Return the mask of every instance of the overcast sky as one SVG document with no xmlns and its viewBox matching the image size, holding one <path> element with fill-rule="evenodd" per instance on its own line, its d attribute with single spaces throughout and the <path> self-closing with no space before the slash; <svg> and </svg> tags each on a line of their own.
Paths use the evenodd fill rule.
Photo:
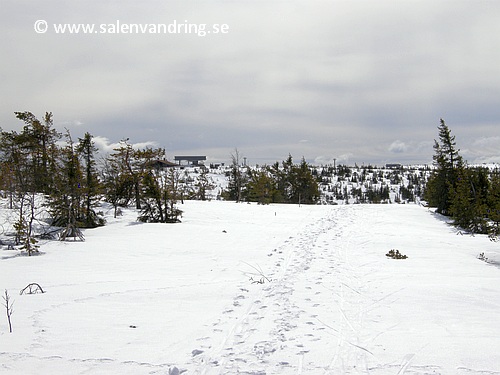
<svg viewBox="0 0 500 375">
<path fill-rule="evenodd" d="M 0 0 L 0 125 L 4 130 L 21 129 L 22 124 L 14 117 L 14 111 L 30 111 L 41 118 L 46 111 L 52 111 L 57 129 L 69 128 L 75 137 L 89 131 L 104 150 L 127 136 L 133 143 L 152 144 L 166 148 L 168 159 L 176 155 L 206 155 L 209 161 L 227 161 L 235 148 L 253 164 L 283 160 L 290 153 L 297 161 L 303 156 L 311 163 L 339 162 L 349 164 L 430 163 L 440 118 L 444 119 L 452 131 L 464 158 L 471 162 L 500 162 L 500 0 L 444 1 L 372 1 L 215 0 L 197 1 L 52 1 Z M 215 24 L 228 24 L 227 33 L 129 34 L 56 34 L 52 24 L 76 23 L 102 25 L 109 32 L 117 22 L 140 24 L 205 24 L 208 31 Z M 46 20 L 47 33 L 35 33 L 34 26 L 36 20 Z"/>
</svg>

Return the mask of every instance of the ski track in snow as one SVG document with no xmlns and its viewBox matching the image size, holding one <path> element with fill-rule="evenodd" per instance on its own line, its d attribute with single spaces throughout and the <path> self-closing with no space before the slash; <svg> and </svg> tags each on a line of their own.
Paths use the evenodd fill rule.
<svg viewBox="0 0 500 375">
<path fill-rule="evenodd" d="M 272 252 L 275 267 L 267 276 L 273 281 L 265 283 L 257 297 L 247 301 L 248 287 L 241 286 L 239 295 L 234 298 L 233 306 L 227 309 L 219 321 L 213 323 L 213 336 L 200 339 L 200 353 L 193 358 L 193 364 L 188 367 L 189 373 L 202 374 L 340 374 L 374 373 L 375 369 L 368 368 L 366 358 L 373 355 L 366 345 L 373 338 L 364 336 L 363 325 L 366 311 L 376 302 L 363 297 L 363 281 L 350 264 L 348 258 L 349 245 L 356 222 L 360 220 L 355 207 L 333 209 L 318 222 L 309 225 Z M 399 373 L 404 374 L 411 360 L 401 366 Z M 399 369 L 395 367 L 390 371 L 396 373 Z"/>
</svg>

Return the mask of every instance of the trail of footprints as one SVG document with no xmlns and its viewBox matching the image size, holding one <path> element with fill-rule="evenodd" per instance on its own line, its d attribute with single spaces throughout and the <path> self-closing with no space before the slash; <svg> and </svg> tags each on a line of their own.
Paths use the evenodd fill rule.
<svg viewBox="0 0 500 375">
<path fill-rule="evenodd" d="M 202 352 L 193 359 L 193 373 L 201 374 L 226 373 L 252 374 L 297 373 L 298 367 L 315 367 L 315 363 L 302 363 L 312 349 L 321 345 L 321 341 L 326 335 L 330 341 L 332 336 L 325 334 L 327 327 L 319 322 L 316 310 L 323 310 L 335 291 L 324 285 L 324 277 L 338 272 L 339 262 L 338 256 L 332 256 L 332 241 L 327 239 L 319 240 L 322 234 L 334 230 L 338 239 L 342 238 L 346 223 L 342 224 L 338 210 L 334 210 L 330 216 L 306 227 L 304 231 L 288 239 L 278 248 L 271 251 L 268 256 L 277 258 L 269 277 L 274 281 L 257 286 L 262 288 L 258 297 L 253 300 L 248 299 L 249 288 L 242 286 L 232 305 L 225 310 L 219 320 L 213 324 L 212 329 L 214 334 L 212 339 L 199 339 Z M 294 296 L 295 293 L 300 293 L 300 307 L 294 302 L 299 296 Z M 230 332 L 226 337 L 222 336 L 223 332 Z M 310 270 L 314 266 L 315 273 Z"/>
</svg>

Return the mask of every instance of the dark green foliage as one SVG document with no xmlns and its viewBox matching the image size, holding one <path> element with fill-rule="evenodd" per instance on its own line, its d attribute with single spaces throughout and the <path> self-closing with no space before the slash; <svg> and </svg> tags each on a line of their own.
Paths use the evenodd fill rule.
<svg viewBox="0 0 500 375">
<path fill-rule="evenodd" d="M 435 141 L 434 148 L 435 152 L 434 159 L 435 170 L 430 177 L 426 187 L 425 198 L 431 207 L 437 207 L 436 212 L 445 215 L 450 215 L 451 197 L 450 190 L 455 189 L 457 184 L 459 171 L 463 168 L 463 163 L 459 151 L 456 147 L 455 136 L 452 136 L 450 130 L 441 118 L 438 128 L 439 132 L 439 141 Z"/>
<path fill-rule="evenodd" d="M 38 241 L 35 236 L 33 225 L 35 217 L 35 196 L 33 193 L 30 195 L 24 196 L 21 205 L 19 219 L 13 225 L 16 235 L 16 244 L 20 245 L 19 250 L 24 251 L 30 256 L 38 252 L 39 246 Z"/>
<path fill-rule="evenodd" d="M 1 132 L 0 142 L 1 168 L 2 176 L 1 180 L 2 186 L 9 194 L 9 208 L 17 210 L 19 220 L 15 223 L 16 243 L 21 245 L 20 249 L 26 251 L 30 255 L 34 252 L 38 251 L 38 247 L 33 226 L 41 208 L 37 204 L 37 193 L 49 194 L 55 190 L 54 182 L 57 168 L 57 147 L 56 143 L 60 136 L 52 127 L 52 114 L 48 112 L 44 115 L 43 123 L 30 112 L 16 112 L 16 117 L 24 122 L 22 133 L 13 132 Z"/>
<path fill-rule="evenodd" d="M 455 138 L 442 119 L 439 128 L 439 142 L 435 141 L 434 147 L 435 151 L 434 159 L 436 168 L 431 175 L 426 186 L 424 196 L 430 206 L 437 207 L 437 212 L 442 214 L 452 216 L 454 225 L 472 233 L 490 234 L 491 239 L 498 239 L 500 216 L 500 193 L 498 171 L 491 172 L 485 168 L 473 168 L 465 166 L 456 148 Z"/>
<path fill-rule="evenodd" d="M 81 219 L 82 227 L 89 228 L 93 228 L 104 225 L 104 220 L 96 214 L 94 207 L 99 198 L 100 188 L 100 184 L 96 167 L 95 156 L 97 150 L 92 139 L 93 138 L 91 134 L 86 132 L 83 139 L 80 139 L 76 149 L 84 164 L 84 174 L 82 180 L 79 185 L 79 187 L 83 201 L 83 205 L 81 208 Z"/>
<path fill-rule="evenodd" d="M 456 186 L 450 189 L 451 200 L 450 213 L 454 221 L 454 225 L 458 226 L 472 233 L 488 233 L 487 210 L 487 196 L 489 188 L 488 171 L 484 168 L 464 168 L 459 171 Z"/>
<path fill-rule="evenodd" d="M 249 169 L 248 175 L 247 192 L 247 201 L 257 202 L 260 204 L 270 204 L 273 200 L 274 185 L 273 180 L 269 172 L 266 168 L 258 170 L 253 170 Z"/>
<path fill-rule="evenodd" d="M 52 112 L 46 112 L 43 121 L 38 120 L 31 112 L 15 112 L 16 117 L 25 123 L 23 130 L 19 135 L 15 134 L 17 144 L 27 152 L 33 180 L 33 187 L 34 191 L 47 194 L 51 193 L 54 188 L 53 184 L 54 174 L 56 169 L 55 160 L 55 153 L 57 149 L 56 142 L 61 138 L 61 134 L 56 131 L 53 127 Z"/>
<path fill-rule="evenodd" d="M 400 188 L 401 199 L 409 201 L 413 201 L 415 199 L 415 195 L 413 186 L 409 185 L 408 187 L 402 185 Z"/>
<path fill-rule="evenodd" d="M 155 169 L 150 169 L 144 172 L 142 184 L 143 187 L 141 196 L 142 202 L 142 206 L 140 215 L 138 219 L 143 222 L 168 223 L 175 223 L 180 222 L 180 217 L 182 212 L 176 205 L 179 198 L 178 193 L 179 176 L 178 171 L 171 169 L 165 172 Z"/>
<path fill-rule="evenodd" d="M 234 152 L 231 156 L 231 169 L 229 173 L 229 182 L 227 191 L 224 194 L 224 198 L 228 200 L 233 200 L 237 202 L 241 202 L 243 198 L 245 186 L 248 180 L 247 172 L 247 168 L 241 165 L 241 157 L 237 148 Z"/>
<path fill-rule="evenodd" d="M 9 208 L 17 211 L 14 225 L 15 237 L 15 244 L 30 255 L 39 249 L 37 237 L 45 221 L 41 221 L 40 213 L 49 212 L 51 216 L 50 224 L 61 228 L 60 239 L 75 238 L 84 239 L 80 228 L 92 228 L 104 224 L 104 220 L 94 210 L 103 195 L 115 208 L 115 217 L 117 207 L 126 205 L 133 200 L 139 210 L 143 204 L 147 207 L 141 211 L 141 219 L 145 221 L 177 222 L 182 212 L 175 205 L 180 196 L 179 175 L 167 173 L 156 168 L 163 163 L 158 163 L 165 154 L 164 149 L 153 149 L 135 150 L 127 140 L 120 142 L 120 146 L 103 162 L 103 168 L 99 172 L 95 159 L 97 151 L 91 134 L 86 133 L 75 145 L 68 130 L 66 134 L 66 145 L 60 147 L 61 134 L 54 130 L 52 113 L 47 112 L 41 121 L 32 112 L 15 112 L 16 117 L 24 123 L 22 131 L 0 131 L 0 190 L 9 197 Z M 196 186 L 199 199 L 206 199 L 206 191 L 212 188 L 205 172 L 201 172 Z M 34 224 L 38 225 L 35 232 Z"/>
<path fill-rule="evenodd" d="M 113 205 L 115 218 L 117 217 L 118 207 L 127 207 L 129 203 L 133 198 L 134 181 L 130 175 L 124 171 L 119 159 L 114 158 L 112 155 L 105 160 L 101 172 L 102 186 L 105 200 Z"/>
<path fill-rule="evenodd" d="M 119 174 L 126 176 L 120 180 L 130 182 L 130 191 L 128 195 L 135 201 L 137 210 L 141 208 L 140 183 L 142 176 L 141 177 L 142 172 L 141 165 L 135 156 L 135 152 L 127 137 L 127 139 L 120 141 L 120 146 L 114 150 L 110 157 L 115 167 L 119 169 Z M 122 187 L 129 187 L 129 184 L 119 186 Z"/>
<path fill-rule="evenodd" d="M 487 200 L 487 215 L 490 221 L 490 238 L 493 240 L 498 240 L 500 237 L 500 171 L 497 169 L 491 173 L 491 177 L 489 186 Z"/>
<path fill-rule="evenodd" d="M 63 228 L 59 238 L 63 241 L 70 237 L 77 238 L 83 240 L 83 234 L 79 228 L 82 226 L 83 215 L 81 207 L 81 196 L 80 183 L 82 180 L 82 172 L 80 162 L 77 154 L 69 131 L 67 131 L 66 137 L 67 141 L 66 146 L 60 151 L 60 170 L 56 177 L 55 185 L 57 186 L 53 193 L 49 195 L 48 206 L 53 220 L 51 224 Z"/>
<path fill-rule="evenodd" d="M 290 203 L 294 203 L 313 204 L 317 202 L 319 198 L 319 190 L 317 182 L 313 175 L 309 166 L 306 162 L 304 158 L 303 158 L 298 166 L 293 166 L 289 175 L 290 177 L 290 195 L 289 197 Z"/>
<path fill-rule="evenodd" d="M 382 186 L 380 189 L 369 187 L 365 193 L 365 197 L 363 202 L 361 203 L 373 203 L 377 204 L 389 200 L 389 188 L 386 186 Z"/>
<path fill-rule="evenodd" d="M 485 256 L 484 252 L 480 253 L 477 257 L 477 259 L 478 259 L 487 263 L 488 263 L 489 259 Z"/>
<path fill-rule="evenodd" d="M 392 249 L 385 255 L 388 257 L 394 259 L 406 259 L 409 258 L 405 255 L 400 253 L 400 251 L 396 249 Z"/>
<path fill-rule="evenodd" d="M 242 198 L 252 202 L 257 202 L 261 204 L 278 203 L 313 204 L 317 203 L 320 196 L 318 181 L 318 176 L 314 175 L 312 170 L 303 158 L 299 165 L 294 164 L 290 155 L 287 160 L 283 161 L 281 167 L 277 161 L 271 168 L 266 166 L 255 169 L 248 169 L 246 173 L 245 185 L 242 188 Z"/>
</svg>

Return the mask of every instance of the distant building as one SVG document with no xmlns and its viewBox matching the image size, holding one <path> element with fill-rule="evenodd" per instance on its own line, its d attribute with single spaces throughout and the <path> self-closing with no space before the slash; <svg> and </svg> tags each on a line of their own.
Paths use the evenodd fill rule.
<svg viewBox="0 0 500 375">
<path fill-rule="evenodd" d="M 389 169 L 399 169 L 403 166 L 400 164 L 386 164 L 386 168 Z"/>
<path fill-rule="evenodd" d="M 148 165 L 155 169 L 162 170 L 164 170 L 168 168 L 176 167 L 177 165 L 178 164 L 165 160 L 155 160 L 150 162 L 149 161 Z"/>
<path fill-rule="evenodd" d="M 183 161 L 187 162 L 188 165 L 195 165 L 195 166 L 199 165 L 201 161 L 206 161 L 206 156 L 175 156 L 174 159 L 177 163 L 178 161 L 178 165 L 181 165 L 182 160 Z"/>
</svg>

